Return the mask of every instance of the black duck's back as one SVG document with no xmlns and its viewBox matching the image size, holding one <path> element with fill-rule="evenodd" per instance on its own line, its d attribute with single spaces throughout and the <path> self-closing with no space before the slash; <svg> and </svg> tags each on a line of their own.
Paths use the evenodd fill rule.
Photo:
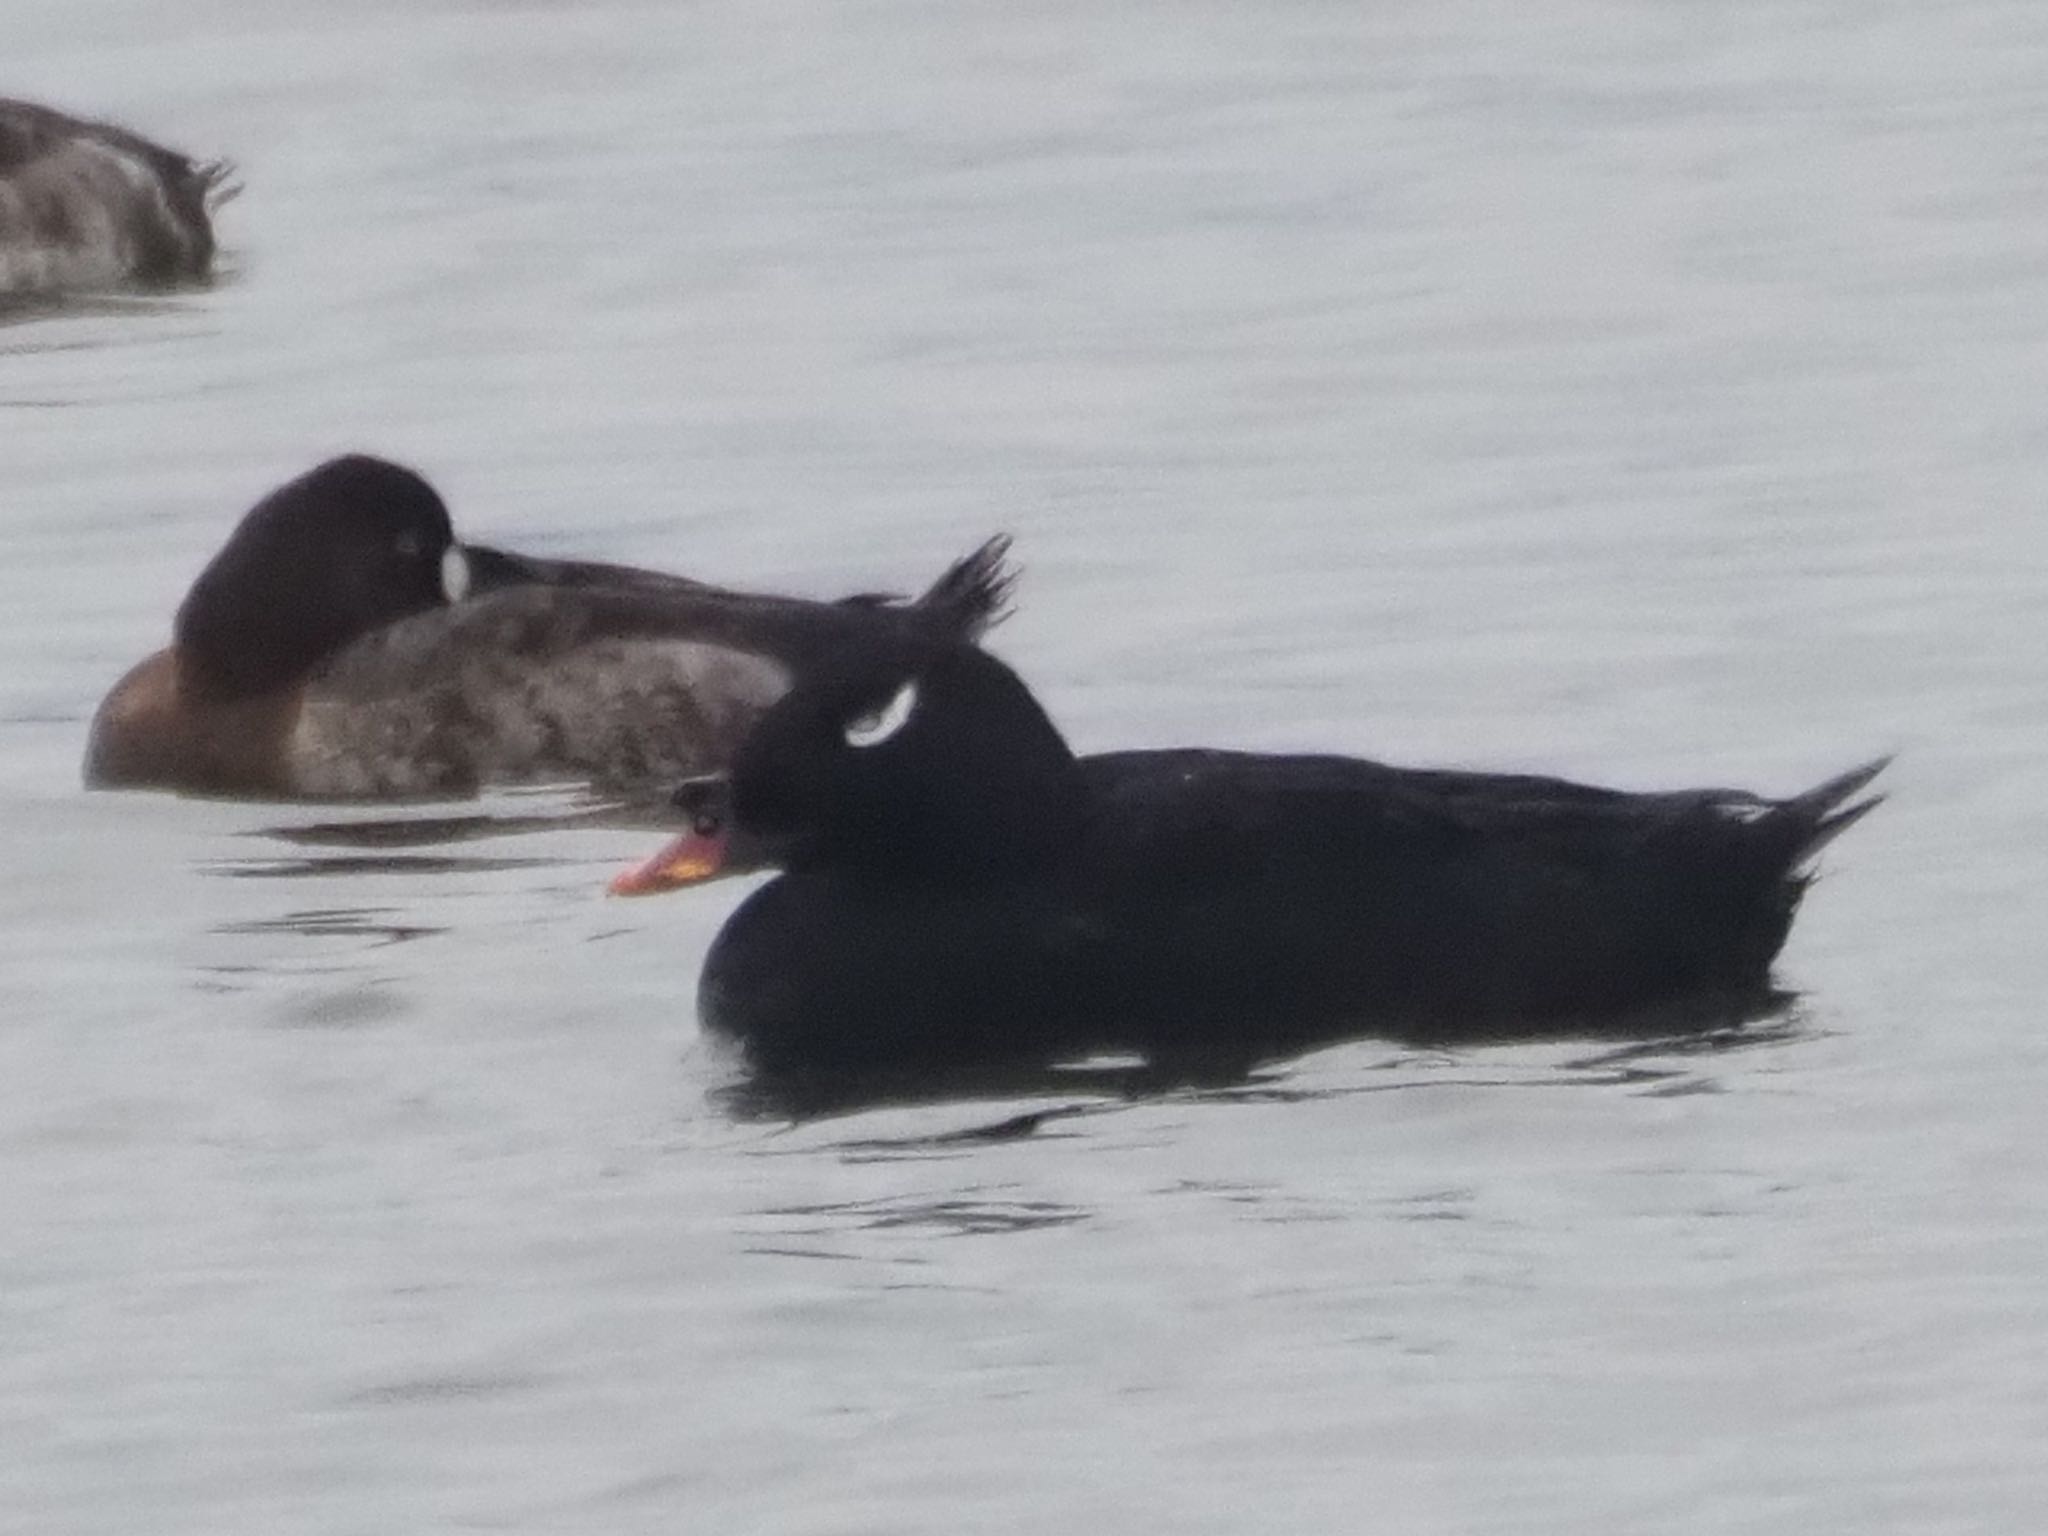
<svg viewBox="0 0 2048 1536">
<path fill-rule="evenodd" d="M 1356 759 L 1174 751 L 1084 760 L 1098 790 L 1091 848 L 1102 886 L 1145 928 L 1148 896 L 1175 895 L 1156 909 L 1186 933 L 1189 909 L 1208 914 L 1218 943 L 1234 925 L 1244 952 L 1275 956 L 1304 991 L 1362 992 L 1417 1018 L 1558 1019 L 1642 1006 L 1679 993 L 1760 986 L 1791 925 L 1813 852 L 1876 803 L 1851 800 L 1884 765 L 1872 763 L 1783 803 L 1728 789 L 1638 794 L 1534 776 L 1407 770 Z"/>
</svg>

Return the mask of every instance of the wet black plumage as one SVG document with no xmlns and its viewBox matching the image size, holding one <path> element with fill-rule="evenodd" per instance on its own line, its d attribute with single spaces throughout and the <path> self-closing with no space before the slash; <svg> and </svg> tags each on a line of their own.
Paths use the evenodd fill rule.
<svg viewBox="0 0 2048 1536">
<path fill-rule="evenodd" d="M 1167 1062 L 1181 1056 L 1259 1058 L 1352 1032 L 1435 1038 L 1596 1027 L 1690 1000 L 1761 990 L 1808 884 L 1812 856 L 1877 803 L 1860 795 L 1884 764 L 1874 761 L 1783 801 L 1721 788 L 1639 794 L 1534 776 L 1405 769 L 1353 758 L 1167 749 L 1076 758 L 1021 681 L 1000 660 L 952 645 L 912 669 L 850 666 L 806 678 L 760 720 L 725 785 L 696 784 L 680 796 L 702 822 L 730 818 L 733 835 L 783 868 L 728 919 L 706 960 L 699 996 L 701 1017 L 769 1073 L 853 1072 L 1130 1049 Z M 898 730 L 868 746 L 851 744 L 848 727 L 892 697 L 913 700 Z"/>
</svg>

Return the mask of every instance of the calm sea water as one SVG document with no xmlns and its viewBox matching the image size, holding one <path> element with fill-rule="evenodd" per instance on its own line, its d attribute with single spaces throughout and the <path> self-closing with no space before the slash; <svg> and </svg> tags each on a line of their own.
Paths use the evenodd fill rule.
<svg viewBox="0 0 2048 1536">
<path fill-rule="evenodd" d="M 5 0 L 5 90 L 123 119 L 194 152 L 238 157 L 249 191 L 222 219 L 230 276 L 213 292 L 15 319 L 0 338 L 0 1527 L 27 1532 L 755 1531 L 764 1532 L 2018 1532 L 2048 1516 L 2048 1227 L 2044 586 L 2048 492 L 2048 15 L 2035 5 L 1065 5 L 36 4 Z M 80 792 L 84 722 L 246 503 L 320 456 L 353 447 L 417 463 L 479 536 L 816 593 L 916 584 L 992 529 L 1015 531 L 1027 581 L 999 641 L 1085 748 L 1190 741 L 1526 767 L 1644 786 L 1733 781 L 1784 792 L 1887 749 L 1894 801 L 1836 848 L 1782 963 L 1799 1009 L 1720 1048 L 1547 1046 L 1423 1055 L 1365 1041 L 1290 1063 L 1245 1090 L 1122 1101 L 1077 1093 L 899 1107 L 795 1125 L 737 1115 L 691 1017 L 695 967 L 737 889 L 614 905 L 600 885 L 647 837 L 574 825 L 372 848 L 316 812 Z M 1029 1110 L 1070 1108 L 1011 1140 L 948 1138 Z M 508 819 L 565 809 L 530 795 L 483 807 Z"/>
</svg>

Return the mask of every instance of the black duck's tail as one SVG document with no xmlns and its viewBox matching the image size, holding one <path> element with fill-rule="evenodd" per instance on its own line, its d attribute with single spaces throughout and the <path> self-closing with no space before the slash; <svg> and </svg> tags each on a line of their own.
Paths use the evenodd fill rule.
<svg viewBox="0 0 2048 1536">
<path fill-rule="evenodd" d="M 999 533 L 951 565 L 915 603 L 916 610 L 938 626 L 966 640 L 976 639 L 1007 616 L 1016 572 L 1009 562 L 1011 538 Z"/>
<path fill-rule="evenodd" d="M 1889 764 L 1892 759 L 1886 755 L 1828 780 L 1781 804 L 1780 813 L 1793 818 L 1805 833 L 1793 851 L 1791 865 L 1795 870 L 1808 864 L 1827 845 L 1881 803 L 1885 797 L 1881 793 L 1856 798 Z"/>
<path fill-rule="evenodd" d="M 1735 902 L 1722 959 L 1730 962 L 1721 978 L 1724 984 L 1748 985 L 1763 982 L 1786 938 L 1797 910 L 1816 877 L 1812 864 L 1819 852 L 1881 802 L 1883 795 L 1860 795 L 1891 760 L 1888 756 L 1868 762 L 1788 799 L 1770 802 L 1762 814 L 1741 817 L 1752 837 L 1746 837 L 1754 880 L 1737 881 L 1728 889 Z"/>
</svg>

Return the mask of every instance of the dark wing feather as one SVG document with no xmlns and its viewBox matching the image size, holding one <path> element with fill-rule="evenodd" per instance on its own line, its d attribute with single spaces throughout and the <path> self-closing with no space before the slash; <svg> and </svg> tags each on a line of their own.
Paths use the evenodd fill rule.
<svg viewBox="0 0 2048 1536">
<path fill-rule="evenodd" d="M 1808 881 L 1799 869 L 1819 845 L 1869 807 L 1845 804 L 1882 766 L 1874 764 L 1786 802 L 1723 789 L 1636 794 L 1536 776 L 1408 770 L 1356 759 L 1165 751 L 1086 760 L 1102 863 L 1098 878 L 1114 889 L 1181 892 L 1183 925 L 1206 930 L 1204 943 L 1312 964 L 1369 934 L 1385 961 L 1359 953 L 1336 967 L 1360 992 L 1475 1016 L 1631 1006 L 1636 1000 L 1761 983 Z"/>
<path fill-rule="evenodd" d="M 758 623 L 762 616 L 804 615 L 822 606 L 812 600 L 746 592 L 663 571 L 600 562 L 532 557 L 477 544 L 466 545 L 478 594 L 526 585 L 613 590 L 655 597 L 699 599 L 720 603 Z M 863 593 L 841 599 L 833 606 L 900 616 L 932 638 L 974 640 L 1006 616 L 1015 578 L 1008 535 L 997 535 L 950 565 L 923 595 L 910 603 L 892 595 Z"/>
<path fill-rule="evenodd" d="M 1241 858 L 1270 869 L 1277 852 L 1294 862 L 1336 865 L 1349 860 L 1419 856 L 1425 849 L 1438 857 L 1469 844 L 1583 865 L 1629 852 L 1659 830 L 1705 818 L 1735 827 L 1770 804 L 1747 792 L 1716 789 L 1644 794 L 1541 776 L 1412 769 L 1341 756 L 1285 756 L 1196 750 L 1108 753 L 1082 762 L 1100 816 L 1120 829 L 1117 838 L 1154 850 L 1208 848 L 1220 859 Z"/>
</svg>

